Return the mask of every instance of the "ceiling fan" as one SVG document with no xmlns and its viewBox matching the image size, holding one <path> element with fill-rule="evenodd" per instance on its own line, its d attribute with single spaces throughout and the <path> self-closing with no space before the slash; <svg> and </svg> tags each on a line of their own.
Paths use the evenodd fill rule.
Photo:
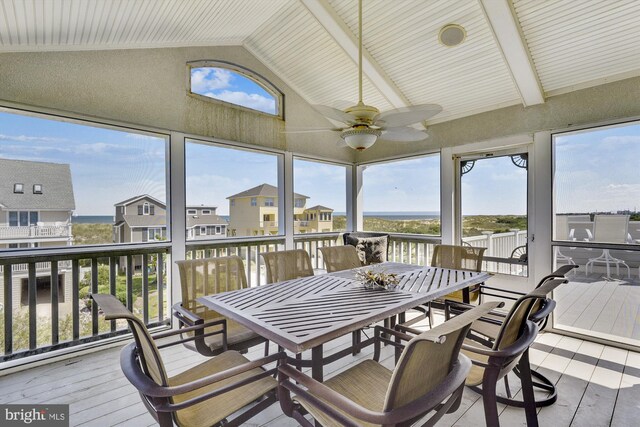
<svg viewBox="0 0 640 427">
<path fill-rule="evenodd" d="M 377 108 L 364 104 L 363 99 L 362 44 L 362 0 L 359 0 L 359 30 L 358 39 L 359 54 L 358 67 L 359 99 L 357 104 L 342 110 L 333 107 L 322 105 L 313 105 L 314 109 L 327 118 L 343 123 L 347 127 L 333 128 L 319 128 L 287 131 L 284 133 L 302 133 L 331 131 L 339 133 L 342 140 L 348 146 L 357 150 L 363 150 L 370 147 L 379 139 L 389 141 L 420 141 L 426 139 L 429 135 L 424 131 L 408 126 L 426 120 L 442 112 L 442 107 L 436 104 L 423 104 L 399 108 L 380 113 Z"/>
</svg>

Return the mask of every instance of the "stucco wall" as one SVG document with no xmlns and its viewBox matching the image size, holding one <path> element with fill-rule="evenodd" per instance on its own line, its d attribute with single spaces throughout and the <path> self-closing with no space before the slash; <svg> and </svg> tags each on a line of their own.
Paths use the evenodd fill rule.
<svg viewBox="0 0 640 427">
<path fill-rule="evenodd" d="M 187 62 L 201 60 L 218 60 L 232 62 L 253 70 L 269 80 L 284 93 L 286 126 L 296 127 L 307 126 L 325 126 L 329 123 L 322 118 L 299 96 L 245 49 L 239 46 L 209 47 L 34 53 L 0 53 L 0 100 L 76 113 L 84 115 L 223 139 L 348 161 L 354 160 L 354 152 L 336 147 L 336 137 L 325 133 L 294 135 L 281 133 L 285 128 L 285 122 L 279 119 L 203 100 L 187 95 Z"/>
<path fill-rule="evenodd" d="M 430 137 L 423 142 L 411 143 L 396 143 L 384 142 L 375 144 L 372 148 L 357 154 L 357 162 L 364 162 L 389 157 L 437 151 L 441 148 L 500 138 L 513 135 L 530 134 L 540 131 L 545 131 L 595 123 L 616 119 L 623 119 L 640 116 L 640 78 L 632 78 L 548 98 L 544 104 L 529 107 L 515 106 L 500 109 L 430 126 L 428 130 Z"/>
</svg>

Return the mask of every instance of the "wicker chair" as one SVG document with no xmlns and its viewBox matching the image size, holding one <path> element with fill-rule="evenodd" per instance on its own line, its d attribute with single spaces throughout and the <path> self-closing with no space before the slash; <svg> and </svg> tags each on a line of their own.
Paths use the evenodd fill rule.
<svg viewBox="0 0 640 427">
<path fill-rule="evenodd" d="M 377 263 L 386 262 L 388 258 L 389 234 L 372 232 L 352 232 L 348 233 L 343 233 L 343 239 L 344 245 L 350 245 L 356 247 L 359 258 L 363 265 L 368 265 Z"/>
<path fill-rule="evenodd" d="M 304 277 L 313 276 L 314 274 L 309 254 L 305 250 L 299 249 L 289 250 L 263 253 L 261 254 L 265 261 L 268 284 L 278 282 Z"/>
<path fill-rule="evenodd" d="M 323 257 L 326 269 L 328 273 L 361 267 L 362 264 L 358 256 L 356 248 L 350 245 L 341 246 L 323 247 L 319 249 Z"/>
<path fill-rule="evenodd" d="M 190 331 L 185 334 L 196 338 L 185 342 L 185 346 L 206 356 L 213 356 L 221 353 L 229 349 L 244 352 L 250 347 L 265 342 L 265 355 L 268 350 L 268 343 L 265 339 L 254 332 L 234 321 L 226 318 L 220 314 L 199 304 L 196 299 L 203 296 L 229 291 L 247 288 L 247 282 L 242 259 L 237 256 L 224 257 L 177 261 L 180 274 L 180 280 L 183 300 L 173 306 L 173 314 L 178 319 L 180 328 L 187 328 L 199 325 L 204 327 Z"/>
<path fill-rule="evenodd" d="M 228 351 L 172 377 L 167 375 L 159 349 L 178 344 L 183 340 L 156 346 L 155 340 L 181 334 L 183 331 L 177 330 L 151 337 L 143 323 L 122 305 L 118 299 L 111 295 L 95 294 L 91 296 L 104 313 L 107 320 L 126 319 L 136 341 L 122 349 L 120 361 L 124 374 L 139 392 L 144 403 L 151 414 L 161 426 L 172 426 L 174 422 L 180 426 L 197 426 L 240 425 L 275 402 L 276 398 L 275 394 L 277 383 L 272 376 L 277 369 L 264 370 L 263 366 L 277 361 L 286 356 L 282 352 L 251 362 L 236 351 Z M 227 417 L 250 405 L 249 409 L 232 419 Z M 202 328 L 202 324 L 191 328 Z"/>
<path fill-rule="evenodd" d="M 384 330 L 384 332 L 408 341 L 394 371 L 389 370 L 374 360 L 366 360 L 322 383 L 316 381 L 285 363 L 279 367 L 279 387 L 278 394 L 283 412 L 305 426 L 313 426 L 303 415 L 306 410 L 323 426 L 389 425 L 409 425 L 434 410 L 426 425 L 432 425 L 446 413 L 453 412 L 459 408 L 465 376 L 470 367 L 468 359 L 458 352 L 471 323 L 497 306 L 500 303 L 488 303 L 468 312 L 445 323 L 412 339 L 406 335 L 393 330 Z M 376 329 L 376 355 L 379 355 L 381 329 L 378 325 Z M 402 345 L 394 341 L 388 340 L 388 344 Z"/>
</svg>

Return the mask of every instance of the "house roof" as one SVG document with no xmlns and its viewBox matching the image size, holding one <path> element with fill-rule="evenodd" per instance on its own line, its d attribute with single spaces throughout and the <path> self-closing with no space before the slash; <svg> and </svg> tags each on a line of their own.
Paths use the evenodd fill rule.
<svg viewBox="0 0 640 427">
<path fill-rule="evenodd" d="M 231 196 L 227 197 L 227 199 L 235 198 L 248 197 L 256 197 L 260 196 L 265 197 L 278 197 L 278 189 L 272 185 L 264 183 L 262 184 Z M 294 193 L 294 198 L 304 198 L 308 199 L 310 197 L 298 193 Z"/>
<path fill-rule="evenodd" d="M 228 225 L 227 221 L 223 218 L 222 218 L 217 215 L 189 215 L 186 219 L 186 227 L 190 228 L 194 226 L 207 225 Z"/>
<path fill-rule="evenodd" d="M 217 206 L 211 205 L 188 205 L 187 204 L 186 209 L 201 209 L 199 210 L 205 209 L 216 210 L 217 208 Z"/>
<path fill-rule="evenodd" d="M 166 215 L 124 215 L 123 218 L 126 223 L 131 227 L 166 227 Z"/>
<path fill-rule="evenodd" d="M 75 204 L 72 179 L 69 164 L 63 164 L 6 159 L 0 159 L 0 204 L 6 209 L 25 209 L 58 210 L 70 211 L 75 209 Z M 24 192 L 19 194 L 13 192 L 15 183 L 23 183 Z M 42 194 L 33 194 L 33 184 L 42 184 Z"/>
<path fill-rule="evenodd" d="M 322 205 L 318 205 L 305 209 L 307 210 L 311 210 L 328 211 L 335 211 L 331 208 L 329 208 Z"/>
<path fill-rule="evenodd" d="M 125 206 L 135 202 L 142 199 L 148 199 L 154 202 L 154 204 L 161 206 L 162 208 L 166 208 L 166 204 L 161 201 L 147 194 L 142 194 L 144 195 L 138 195 L 117 203 L 113 205 L 116 206 Z"/>
</svg>

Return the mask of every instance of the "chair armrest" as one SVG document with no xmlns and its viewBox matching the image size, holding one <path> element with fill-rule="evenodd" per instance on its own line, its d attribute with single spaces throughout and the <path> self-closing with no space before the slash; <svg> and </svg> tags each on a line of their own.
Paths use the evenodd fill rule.
<svg viewBox="0 0 640 427">
<path fill-rule="evenodd" d="M 379 337 L 380 333 L 385 333 L 393 336 L 405 341 L 410 341 L 413 337 L 407 334 L 400 331 L 388 328 L 386 328 L 382 326 L 376 325 L 374 328 L 374 334 L 375 337 Z M 400 325 L 395 325 L 398 326 Z"/>
<path fill-rule="evenodd" d="M 489 361 L 490 363 L 492 358 L 512 358 L 522 353 L 527 350 L 537 335 L 539 329 L 538 326 L 528 319 L 526 325 L 526 329 L 520 337 L 513 343 L 507 347 L 501 350 L 488 349 L 483 349 L 465 344 L 462 345 L 462 349 L 469 352 L 487 356 L 489 356 Z"/>
<path fill-rule="evenodd" d="M 215 332 L 212 334 L 223 332 L 226 328 L 226 321 L 225 317 L 220 319 L 212 320 L 205 323 L 201 323 L 191 326 L 184 327 L 179 329 L 158 333 L 153 335 L 154 340 L 173 336 L 190 332 L 195 332 L 203 330 L 208 327 L 220 325 L 222 328 L 219 332 Z M 197 338 L 198 337 L 190 337 L 189 340 Z M 206 334 L 211 335 L 212 333 Z M 183 341 L 179 341 L 178 343 Z"/>
<path fill-rule="evenodd" d="M 429 410 L 439 405 L 446 397 L 451 395 L 463 384 L 471 366 L 470 360 L 465 356 L 460 354 L 452 370 L 432 391 L 408 404 L 385 413 L 373 411 L 358 404 L 332 389 L 286 364 L 279 367 L 279 386 L 300 395 L 338 421 L 346 425 L 353 424 L 335 409 L 332 405 L 360 420 L 371 423 L 382 424 L 398 424 L 429 412 Z M 306 387 L 307 391 L 287 380 L 287 376 Z M 279 393 L 280 397 L 285 393 Z"/>
<path fill-rule="evenodd" d="M 394 326 L 396 329 L 397 330 L 407 333 L 407 332 L 415 335 L 418 335 L 424 331 L 421 331 L 421 330 L 405 326 L 401 324 L 398 324 Z"/>
<path fill-rule="evenodd" d="M 546 299 L 543 307 L 535 313 L 528 318 L 533 322 L 537 323 L 541 322 L 552 313 L 556 306 L 556 301 L 551 299 Z"/>
<path fill-rule="evenodd" d="M 156 383 L 143 372 L 138 363 L 135 348 L 135 343 L 131 343 L 122 350 L 120 359 L 122 370 L 129 381 L 142 393 L 148 396 L 166 398 L 194 391 L 211 384 L 228 379 L 234 376 L 276 361 L 283 360 L 286 358 L 286 353 L 280 352 L 252 361 L 247 362 L 241 365 L 183 384 L 175 386 L 163 386 Z M 242 386 L 245 384 L 225 386 L 225 391 Z M 198 399 L 205 400 L 211 396 L 211 393 L 198 397 Z M 191 400 L 183 403 L 188 403 L 185 407 L 195 403 Z M 171 410 L 175 410 L 179 409 L 174 405 Z"/>
<path fill-rule="evenodd" d="M 181 302 L 172 305 L 173 315 L 177 318 L 182 322 L 191 326 L 203 322 L 202 318 L 191 311 L 183 307 Z"/>
</svg>

